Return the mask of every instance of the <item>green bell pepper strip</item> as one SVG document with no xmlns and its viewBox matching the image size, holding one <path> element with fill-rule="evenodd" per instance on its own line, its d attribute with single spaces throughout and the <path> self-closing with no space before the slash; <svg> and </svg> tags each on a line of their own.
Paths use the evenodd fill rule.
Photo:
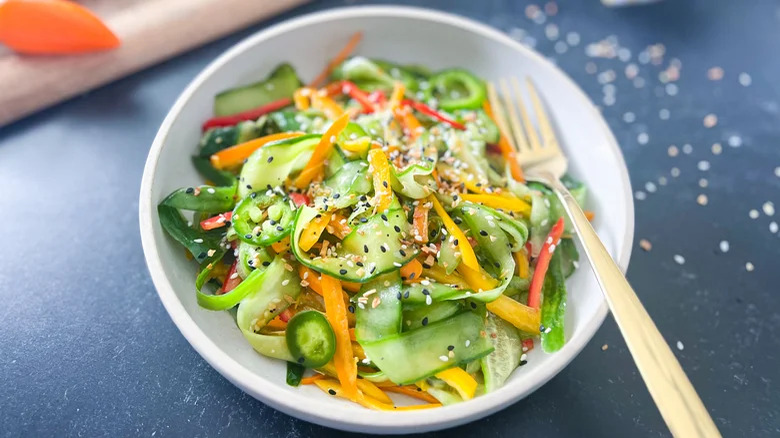
<svg viewBox="0 0 780 438">
<path fill-rule="evenodd" d="M 233 174 L 229 172 L 216 169 L 211 164 L 209 159 L 197 156 L 193 156 L 192 159 L 193 164 L 196 169 L 206 180 L 211 181 L 218 186 L 232 186 L 237 184 L 237 177 Z"/>
<path fill-rule="evenodd" d="M 429 79 L 430 86 L 428 90 L 429 96 L 435 98 L 438 102 L 438 107 L 447 111 L 452 111 L 462 109 L 474 109 L 481 108 L 486 98 L 486 90 L 484 82 L 467 71 L 462 69 L 449 69 L 437 73 Z"/>
<path fill-rule="evenodd" d="M 355 336 L 358 342 L 367 342 L 376 341 L 401 332 L 402 326 L 402 311 L 401 300 L 402 282 L 398 272 L 393 272 L 378 277 L 362 285 L 360 291 L 355 297 L 366 297 L 368 301 L 364 306 L 356 305 L 355 316 Z M 372 305 L 375 299 L 379 300 L 377 306 Z"/>
<path fill-rule="evenodd" d="M 553 255 L 547 272 L 545 277 L 542 291 L 541 324 L 544 328 L 540 333 L 542 349 L 547 353 L 551 353 L 559 350 L 565 344 L 564 321 L 566 305 L 566 293 L 565 280 L 561 268 L 561 258 L 560 254 L 557 250 Z"/>
<path fill-rule="evenodd" d="M 382 274 L 399 269 L 416 255 L 418 251 L 416 247 L 410 247 L 403 249 L 401 240 L 408 235 L 410 226 L 406 220 L 405 213 L 395 199 L 386 213 L 381 213 L 361 221 L 342 241 L 333 257 L 323 258 L 318 256 L 313 258 L 299 247 L 301 234 L 311 220 L 319 214 L 318 210 L 303 205 L 298 209 L 291 238 L 291 249 L 298 261 L 311 269 L 345 281 L 364 283 Z"/>
<path fill-rule="evenodd" d="M 489 340 L 494 347 L 494 351 L 480 360 L 486 392 L 491 392 L 501 387 L 515 369 L 519 366 L 522 354 L 522 341 L 518 330 L 511 324 L 492 314 L 488 314 L 486 321 L 485 328 Z"/>
<path fill-rule="evenodd" d="M 246 279 L 252 271 L 258 268 L 265 268 L 270 264 L 274 257 L 267 249 L 267 248 L 254 245 L 240 240 L 237 247 L 238 253 L 237 272 L 242 279 Z"/>
<path fill-rule="evenodd" d="M 484 325 L 483 318 L 473 312 L 465 312 L 443 320 L 439 321 L 417 329 L 397 334 L 378 341 L 360 343 L 366 354 L 386 375 L 393 382 L 400 385 L 410 384 L 433 375 L 440 371 L 478 359 L 492 352 L 493 347 L 484 335 Z"/>
<path fill-rule="evenodd" d="M 320 312 L 313 310 L 307 310 L 295 314 L 289 321 L 285 331 L 288 349 L 293 356 L 297 363 L 309 368 L 316 368 L 326 365 L 333 357 L 336 350 L 336 340 L 334 332 L 326 317 Z"/>
<path fill-rule="evenodd" d="M 290 233 L 295 214 L 289 198 L 275 193 L 269 195 L 264 192 L 254 192 L 244 199 L 235 207 L 231 221 L 239 239 L 245 242 L 265 247 L 281 240 Z"/>
<path fill-rule="evenodd" d="M 451 317 L 463 309 L 459 301 L 441 301 L 436 303 L 426 304 L 428 303 L 416 304 L 404 304 L 403 309 L 403 317 L 404 325 L 406 330 L 412 330 Z"/>
<path fill-rule="evenodd" d="M 345 162 L 336 173 L 323 182 L 322 186 L 327 195 L 325 196 L 316 196 L 313 203 L 315 208 L 321 211 L 331 210 L 335 210 L 349 207 L 359 202 L 360 196 L 367 194 L 373 187 L 371 181 L 368 176 L 368 163 L 364 160 Z"/>
<path fill-rule="evenodd" d="M 281 186 L 290 175 L 303 169 L 320 139 L 320 135 L 311 134 L 270 143 L 252 153 L 242 168 L 240 173 L 238 193 L 240 198 L 244 198 L 254 191 L 265 190 L 269 187 Z"/>
<path fill-rule="evenodd" d="M 176 190 L 163 200 L 160 204 L 179 209 L 202 212 L 210 214 L 221 213 L 231 210 L 235 204 L 236 185 L 229 186 L 215 187 L 203 185 L 205 186 L 183 188 Z"/>
<path fill-rule="evenodd" d="M 220 259 L 220 254 L 221 248 L 224 249 L 221 244 L 221 239 L 215 237 L 215 233 L 207 233 L 201 230 L 190 227 L 176 208 L 162 204 L 158 206 L 158 214 L 161 225 L 168 235 L 185 247 L 199 263 L 210 263 Z M 212 256 L 208 253 L 213 250 Z"/>
<path fill-rule="evenodd" d="M 297 363 L 287 362 L 286 383 L 291 386 L 295 387 L 299 386 L 304 374 L 306 367 Z"/>
</svg>

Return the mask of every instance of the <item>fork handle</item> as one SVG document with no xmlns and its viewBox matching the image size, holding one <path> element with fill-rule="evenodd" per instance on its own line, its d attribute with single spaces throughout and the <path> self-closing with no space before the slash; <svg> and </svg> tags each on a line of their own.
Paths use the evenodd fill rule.
<svg viewBox="0 0 780 438">
<path fill-rule="evenodd" d="M 619 268 L 609 254 L 583 212 L 565 186 L 556 178 L 545 178 L 547 183 L 553 188 L 573 223 L 576 233 L 604 294 L 613 315 L 649 391 L 674 437 L 720 437 L 720 433 L 676 358 Z"/>
</svg>

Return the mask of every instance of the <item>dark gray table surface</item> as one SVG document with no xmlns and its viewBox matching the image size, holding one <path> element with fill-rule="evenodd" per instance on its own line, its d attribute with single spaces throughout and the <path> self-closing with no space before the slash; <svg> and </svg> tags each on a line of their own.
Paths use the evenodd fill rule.
<svg viewBox="0 0 780 438">
<path fill-rule="evenodd" d="M 636 241 L 628 277 L 678 357 L 725 436 L 778 436 L 780 432 L 780 309 L 780 241 L 769 202 L 780 203 L 780 104 L 777 81 L 780 76 L 780 3 L 769 1 L 670 0 L 643 8 L 607 9 L 595 0 L 559 2 L 557 14 L 528 14 L 527 1 L 446 2 L 442 0 L 417 3 L 462 14 L 505 30 L 555 60 L 600 105 L 625 154 L 636 196 Z M 341 436 L 345 434 L 288 417 L 247 396 L 214 371 L 186 342 L 163 310 L 147 272 L 139 239 L 137 216 L 139 183 L 148 148 L 165 114 L 185 85 L 218 54 L 254 31 L 295 15 L 345 4 L 338 0 L 312 4 L 0 129 L 0 207 L 3 250 L 0 259 L 0 436 L 186 436 L 243 435 L 278 437 Z M 669 435 L 641 380 L 611 317 L 582 353 L 554 379 L 527 398 L 490 417 L 434 436 L 664 436 Z M 598 48 L 615 49 L 616 58 L 592 58 L 598 47 L 587 45 L 606 39 Z M 669 66 L 681 66 L 679 80 L 668 86 Z M 711 67 L 721 67 L 725 75 L 718 82 L 707 77 Z M 640 238 L 653 243 L 651 252 L 639 249 Z M 642 80 L 628 79 L 634 63 Z M 721 241 L 729 242 L 728 252 L 722 252 Z"/>
</svg>

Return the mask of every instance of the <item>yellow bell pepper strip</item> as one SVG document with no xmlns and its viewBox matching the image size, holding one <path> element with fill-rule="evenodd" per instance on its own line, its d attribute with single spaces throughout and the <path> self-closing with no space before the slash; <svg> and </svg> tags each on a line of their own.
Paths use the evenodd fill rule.
<svg viewBox="0 0 780 438">
<path fill-rule="evenodd" d="M 537 259 L 534 274 L 529 287 L 528 306 L 537 309 L 541 306 L 541 292 L 545 276 L 551 259 L 556 247 L 559 243 L 564 229 L 564 221 L 562 216 L 552 227 L 544 243 Z"/>
<path fill-rule="evenodd" d="M 418 203 L 414 210 L 413 217 L 413 221 L 412 234 L 415 241 L 421 243 L 428 243 L 428 220 L 429 212 L 431 207 L 429 203 L 424 201 Z"/>
<path fill-rule="evenodd" d="M 301 234 L 299 245 L 302 250 L 309 251 L 319 239 L 322 233 L 325 229 L 331 218 L 331 214 L 327 213 L 321 213 L 319 216 L 312 219 Z"/>
<path fill-rule="evenodd" d="M 474 378 L 460 367 L 454 367 L 435 374 L 436 377 L 444 381 L 449 385 L 458 391 L 458 392 L 464 400 L 469 400 L 473 398 L 478 384 Z"/>
<path fill-rule="evenodd" d="M 322 275 L 321 282 L 326 311 L 326 316 L 332 327 L 336 338 L 336 353 L 333 360 L 345 397 L 351 400 L 358 400 L 357 375 L 357 367 L 349 337 L 349 329 L 347 317 L 347 309 L 343 299 L 343 294 L 341 283 L 336 279 L 326 275 Z"/>
<path fill-rule="evenodd" d="M 390 184 L 390 176 L 391 172 L 389 163 L 387 157 L 381 149 L 373 149 L 369 151 L 368 160 L 372 168 L 373 182 L 376 202 L 375 206 L 377 214 L 387 210 L 393 200 L 393 193 Z"/>
<path fill-rule="evenodd" d="M 327 65 L 324 69 L 310 84 L 311 87 L 320 87 L 330 75 L 333 70 L 340 64 L 351 54 L 362 39 L 362 32 L 355 32 L 350 38 L 347 43 Z"/>
<path fill-rule="evenodd" d="M 418 282 L 422 280 L 422 265 L 417 259 L 413 259 L 405 265 L 401 267 L 400 272 L 401 277 L 405 284 L 414 283 Z"/>
<path fill-rule="evenodd" d="M 391 111 L 395 111 L 395 109 L 399 107 L 403 99 L 405 91 L 405 87 L 402 82 L 396 81 L 393 88 L 390 99 L 388 103 L 388 106 Z"/>
<path fill-rule="evenodd" d="M 498 145 L 504 160 L 510 165 L 510 172 L 512 176 L 516 181 L 521 182 L 525 181 L 522 169 L 516 156 L 516 152 L 507 139 L 505 133 L 501 132 Z M 489 117 L 495 121 L 495 117 L 489 102 L 486 99 L 483 104 L 483 109 Z"/>
<path fill-rule="evenodd" d="M 463 194 L 461 196 L 464 200 L 485 205 L 490 207 L 507 211 L 516 212 L 528 217 L 530 216 L 531 206 L 526 202 L 520 199 L 506 197 L 498 195 L 482 194 Z"/>
<path fill-rule="evenodd" d="M 256 150 L 272 142 L 292 138 L 298 137 L 305 134 L 302 132 L 284 132 L 265 136 L 221 150 L 210 157 L 211 164 L 216 168 L 222 170 L 236 167 L 240 165 Z"/>
<path fill-rule="evenodd" d="M 529 275 L 529 263 L 526 249 L 522 249 L 522 250 L 514 253 L 513 256 L 516 263 L 517 269 L 517 275 L 522 279 L 527 279 Z"/>
<path fill-rule="evenodd" d="M 271 248 L 277 253 L 281 253 L 290 249 L 290 241 L 289 236 L 287 236 L 280 241 L 271 244 Z"/>
<path fill-rule="evenodd" d="M 314 150 L 311 157 L 304 168 L 295 180 L 294 184 L 297 188 L 302 189 L 306 188 L 315 177 L 321 176 L 324 167 L 324 163 L 330 152 L 336 139 L 341 132 L 347 125 L 349 121 L 349 114 L 345 113 L 333 122 L 333 123 L 322 136 L 320 141 Z"/>
<path fill-rule="evenodd" d="M 406 411 L 426 409 L 442 407 L 442 403 L 431 403 L 429 404 L 414 405 L 402 406 L 398 406 L 394 407 L 394 411 Z"/>
<path fill-rule="evenodd" d="M 355 392 L 355 397 L 350 397 L 345 390 L 342 384 L 331 378 L 321 378 L 323 379 L 318 379 L 313 382 L 320 389 L 328 394 L 353 401 L 367 408 L 377 410 L 393 410 L 393 404 L 384 403 L 369 396 L 361 393 Z"/>
<path fill-rule="evenodd" d="M 486 304 L 488 310 L 511 324 L 523 332 L 535 335 L 539 335 L 541 320 L 541 312 L 538 308 L 534 308 L 527 306 L 504 295 L 500 295 L 496 300 Z"/>
<path fill-rule="evenodd" d="M 311 106 L 315 109 L 321 110 L 327 118 L 333 120 L 337 119 L 345 113 L 343 108 L 331 98 L 327 94 L 325 90 L 315 92 L 311 96 Z"/>
<path fill-rule="evenodd" d="M 317 90 L 309 87 L 302 87 L 293 92 L 293 101 L 297 110 L 302 111 L 308 110 L 310 106 L 310 98 Z"/>
<path fill-rule="evenodd" d="M 469 268 L 475 271 L 479 271 L 480 269 L 476 256 L 464 233 L 460 229 L 453 221 L 433 194 L 427 198 L 432 204 L 434 209 L 441 219 L 446 229 L 457 243 L 456 243 L 461 253 L 462 263 Z"/>
<path fill-rule="evenodd" d="M 444 268 L 443 268 L 437 264 L 435 264 L 429 268 L 425 268 L 423 271 L 423 276 L 434 280 L 439 283 L 450 285 L 455 285 L 460 289 L 470 289 L 469 285 L 462 276 L 454 274 L 447 274 Z"/>
<path fill-rule="evenodd" d="M 498 284 L 499 282 L 488 275 L 485 271 L 480 268 L 479 270 L 474 270 L 462 264 L 455 269 L 461 274 L 468 285 L 472 289 L 477 293 L 494 289 Z"/>
<path fill-rule="evenodd" d="M 416 140 L 423 131 L 422 126 L 410 109 L 406 106 L 400 106 L 393 109 L 393 114 L 411 140 Z"/>
<path fill-rule="evenodd" d="M 421 389 L 413 385 L 399 386 L 394 384 L 391 386 L 381 386 L 382 391 L 402 394 L 407 396 L 431 403 L 439 403 L 437 399 Z"/>
<path fill-rule="evenodd" d="M 358 379 L 357 382 L 358 389 L 366 396 L 370 397 L 380 402 L 392 405 L 393 403 L 392 399 L 373 383 L 368 380 L 364 379 Z"/>
</svg>

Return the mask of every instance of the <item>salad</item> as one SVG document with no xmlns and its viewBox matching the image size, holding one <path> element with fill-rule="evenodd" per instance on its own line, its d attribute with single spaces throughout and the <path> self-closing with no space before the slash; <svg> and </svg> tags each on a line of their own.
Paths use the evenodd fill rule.
<svg viewBox="0 0 780 438">
<path fill-rule="evenodd" d="M 550 354 L 564 345 L 565 279 L 576 269 L 578 256 L 561 203 L 545 186 L 525 182 L 511 146 L 494 123 L 483 80 L 461 68 L 433 72 L 424 67 L 350 55 L 360 38 L 357 34 L 317 79 L 305 86 L 290 64 L 278 65 L 264 81 L 223 91 L 214 98 L 214 118 L 206 121 L 193 163 L 207 184 L 175 190 L 157 206 L 162 227 L 200 267 L 195 283 L 198 304 L 207 310 L 230 311 L 248 343 L 260 354 L 287 362 L 287 384 L 313 384 L 332 396 L 346 398 L 370 409 L 399 410 L 428 408 L 460 402 L 499 389 L 515 369 L 526 364 L 526 352 L 537 347 Z M 425 402 L 410 406 L 396 406 L 389 393 L 402 393 Z M 582 204 L 587 190 L 568 176 L 565 183 Z"/>
</svg>

